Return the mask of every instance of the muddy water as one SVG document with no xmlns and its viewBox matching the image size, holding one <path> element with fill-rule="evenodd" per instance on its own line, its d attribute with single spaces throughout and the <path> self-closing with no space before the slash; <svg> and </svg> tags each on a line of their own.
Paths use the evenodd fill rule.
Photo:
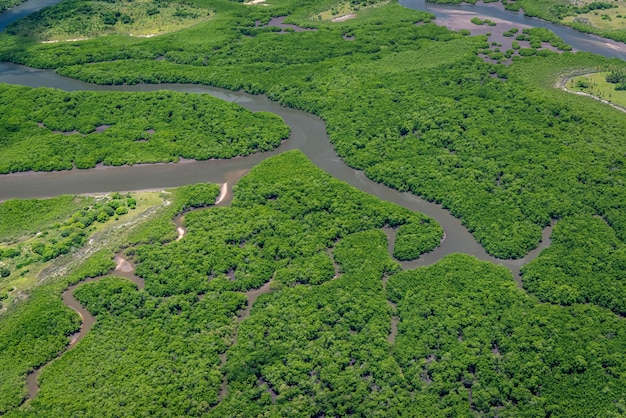
<svg viewBox="0 0 626 418">
<path fill-rule="evenodd" d="M 47 197 L 55 195 L 171 187 L 197 182 L 208 182 L 225 183 L 228 178 L 247 171 L 264 159 L 290 149 L 300 149 L 318 166 L 333 176 L 380 198 L 426 214 L 436 219 L 446 232 L 446 239 L 438 249 L 422 257 L 412 264 L 402 263 L 407 268 L 430 264 L 450 253 L 459 252 L 473 255 L 477 258 L 508 266 L 519 281 L 519 266 L 530 258 L 512 261 L 496 259 L 488 255 L 461 223 L 438 205 L 423 200 L 411 194 L 398 192 L 371 181 L 361 172 L 347 167 L 336 154 L 328 139 L 323 121 L 315 116 L 297 110 L 285 108 L 263 96 L 256 96 L 203 86 L 174 84 L 126 86 L 97 86 L 59 76 L 51 71 L 39 70 L 3 62 L 0 66 L 0 82 L 25 85 L 54 87 L 70 91 L 79 90 L 118 91 L 151 91 L 165 89 L 182 92 L 210 94 L 221 99 L 239 104 L 252 111 L 267 111 L 279 115 L 292 129 L 290 137 L 275 151 L 242 158 L 173 164 L 162 164 L 125 167 L 100 167 L 90 170 L 75 170 L 51 173 L 22 173 L 0 177 L 0 201 L 9 198 Z M 422 0 L 403 0 L 402 4 L 408 7 L 426 10 L 437 15 L 438 20 L 452 19 L 459 14 L 472 14 L 501 19 L 526 25 L 548 27 L 577 49 L 591 51 L 605 55 L 626 58 L 626 45 L 579 33 L 575 31 L 486 5 L 465 6 L 461 5 L 447 6 L 429 4 Z M 550 229 L 545 229 L 541 249 L 548 243 Z"/>
<path fill-rule="evenodd" d="M 543 229 L 541 240 L 537 247 L 528 253 L 525 257 L 517 259 L 501 259 L 488 255 L 482 248 L 473 255 L 480 259 L 504 266 L 510 270 L 518 286 L 522 288 L 522 281 L 520 273 L 521 267 L 536 258 L 542 250 L 550 246 L 551 242 L 551 236 L 554 223 Z M 403 270 L 409 270 L 434 264 L 442 258 L 442 253 L 449 254 L 447 248 L 454 245 L 449 243 L 450 239 L 447 229 L 440 247 L 431 252 L 424 254 L 416 260 L 408 261 L 400 261 L 394 258 L 401 266 Z M 383 229 L 388 239 L 388 248 L 389 254 L 393 257 L 393 249 L 395 245 L 397 230 L 390 228 Z M 456 252 L 467 253 L 466 251 L 458 251 Z"/>
<path fill-rule="evenodd" d="M 210 94 L 225 100 L 237 103 L 252 111 L 268 111 L 279 115 L 292 129 L 291 137 L 275 151 L 242 158 L 227 160 L 124 167 L 100 167 L 90 170 L 75 170 L 53 173 L 25 173 L 0 177 L 0 201 L 11 198 L 49 197 L 58 195 L 172 187 L 198 182 L 226 183 L 229 177 L 239 177 L 264 159 L 289 149 L 300 149 L 317 165 L 332 175 L 380 198 L 426 214 L 436 219 L 445 230 L 446 238 L 439 248 L 415 261 L 401 264 L 405 269 L 433 263 L 452 252 L 462 252 L 508 267 L 520 284 L 519 267 L 531 260 L 550 243 L 551 226 L 544 230 L 541 244 L 524 258 L 517 260 L 499 260 L 489 256 L 467 231 L 460 222 L 439 206 L 422 200 L 416 196 L 391 190 L 366 178 L 363 173 L 347 167 L 336 154 L 327 137 L 324 123 L 315 116 L 281 106 L 262 96 L 255 96 L 202 86 L 182 85 L 97 86 L 61 77 L 50 71 L 39 70 L 3 62 L 0 66 L 0 82 L 37 87 L 53 87 L 66 90 L 129 91 L 151 91 L 165 89 L 182 92 Z M 537 26 L 549 28 L 577 50 L 588 51 L 611 57 L 626 59 L 626 45 L 577 32 L 570 29 L 502 10 L 498 7 L 486 5 L 460 5 L 446 6 L 430 4 L 422 0 L 400 0 L 403 6 L 433 12 L 441 23 L 468 14 L 504 20 L 526 26 Z M 0 15 L 0 31 L 10 23 L 44 7 L 57 3 L 60 0 L 32 0 Z M 80 331 L 71 338 L 70 349 L 83 337 L 95 320 L 72 295 L 75 285 L 63 292 L 63 302 L 80 314 L 83 321 Z M 142 288 L 144 283 L 132 273 L 132 263 L 119 259 L 116 274 L 130 279 Z M 241 315 L 242 319 L 249 316 L 251 307 L 258 296 L 269 291 L 269 283 L 260 289 L 247 293 L 248 305 Z M 29 398 L 34 397 L 38 389 L 38 369 L 27 377 Z M 395 231 L 387 230 L 391 247 L 395 241 Z M 395 339 L 393 320 L 390 341 Z"/>
</svg>

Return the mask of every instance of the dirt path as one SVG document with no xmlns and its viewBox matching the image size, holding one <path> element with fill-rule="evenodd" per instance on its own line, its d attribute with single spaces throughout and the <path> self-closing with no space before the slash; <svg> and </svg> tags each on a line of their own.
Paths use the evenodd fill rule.
<svg viewBox="0 0 626 418">
<path fill-rule="evenodd" d="M 561 89 L 569 93 L 581 96 L 589 97 L 602 103 L 610 106 L 622 112 L 626 113 L 626 108 L 623 107 L 589 93 L 571 90 L 566 87 L 567 83 L 574 77 L 591 74 L 594 72 L 588 72 L 590 73 L 575 74 L 564 77 L 556 83 L 556 87 Z"/>
</svg>

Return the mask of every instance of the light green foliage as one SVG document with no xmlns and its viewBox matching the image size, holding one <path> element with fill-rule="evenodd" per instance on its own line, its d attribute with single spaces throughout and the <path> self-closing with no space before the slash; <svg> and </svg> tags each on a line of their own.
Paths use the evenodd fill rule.
<svg viewBox="0 0 626 418">
<path fill-rule="evenodd" d="M 98 0 L 94 1 L 74 0 L 67 0 L 32 14 L 16 24 L 9 25 L 6 32 L 20 36 L 29 36 L 41 41 L 59 41 L 74 39 L 82 39 L 113 34 L 124 34 L 134 36 L 155 36 L 181 29 L 208 19 L 210 15 L 210 10 L 194 6 L 188 2 L 181 1 L 145 0 Z"/>
<path fill-rule="evenodd" d="M 138 263 L 137 274 L 146 279 L 146 290 L 155 295 L 166 296 L 172 294 L 220 289 L 245 290 L 262 287 L 276 273 L 275 280 L 284 284 L 307 283 L 318 284 L 333 277 L 333 267 L 326 250 L 333 247 L 337 241 L 352 233 L 371 229 L 408 224 L 410 234 L 400 230 L 402 253 L 408 258 L 415 258 L 437 246 L 442 236 L 442 229 L 438 224 L 423 216 L 365 194 L 327 175 L 311 164 L 300 151 L 291 151 L 269 159 L 257 166 L 235 186 L 233 206 L 189 213 L 184 217 L 188 232 L 184 239 L 164 246 L 139 246 L 134 251 Z"/>
<path fill-rule="evenodd" d="M 11 200 L 0 205 L 0 210 L 5 213 L 6 228 L 10 230 L 21 231 L 19 239 L 0 247 L 0 260 L 10 272 L 16 272 L 25 267 L 37 262 L 46 262 L 68 253 L 74 248 L 83 246 L 91 232 L 95 229 L 96 222 L 105 223 L 114 217 L 128 213 L 126 199 L 118 194 L 97 198 L 62 196 L 58 198 L 38 200 Z M 60 218 L 61 213 L 65 218 Z"/>
<path fill-rule="evenodd" d="M 391 278 L 388 287 L 392 298 L 398 302 L 398 310 L 401 320 L 393 353 L 408 383 L 408 390 L 414 391 L 415 399 L 406 411 L 409 416 L 465 416 L 470 414 L 531 417 L 551 415 L 555 416 L 584 417 L 593 415 L 618 416 L 626 386 L 621 375 L 625 364 L 626 332 L 624 321 L 606 310 L 584 305 L 564 307 L 539 304 L 516 287 L 508 272 L 501 267 L 478 261 L 468 256 L 452 255 L 430 267 L 399 274 Z"/>
<path fill-rule="evenodd" d="M 55 198 L 47 199 L 10 200 L 0 203 L 0 241 L 4 241 L 24 235 L 34 233 L 43 228 L 55 222 L 63 220 L 70 216 L 73 211 L 85 204 L 87 204 L 92 200 L 89 198 L 78 198 L 71 196 L 60 196 Z"/>
<path fill-rule="evenodd" d="M 252 113 L 234 104 L 229 104 L 209 96 L 166 92 L 144 93 L 110 93 L 80 92 L 70 93 L 44 88 L 34 89 L 5 85 L 0 87 L 1 132 L 0 151 L 4 155 L 0 165 L 0 173 L 31 170 L 42 171 L 71 169 L 74 165 L 79 168 L 91 168 L 97 164 L 116 165 L 177 161 L 179 157 L 202 160 L 213 158 L 228 158 L 276 148 L 289 134 L 289 129 L 277 116 L 265 113 Z"/>
</svg>

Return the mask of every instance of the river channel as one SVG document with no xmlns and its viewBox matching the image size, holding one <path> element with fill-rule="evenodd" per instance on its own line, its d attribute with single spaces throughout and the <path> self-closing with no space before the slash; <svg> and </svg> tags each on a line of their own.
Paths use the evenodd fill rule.
<svg viewBox="0 0 626 418">
<path fill-rule="evenodd" d="M 266 111 L 280 116 L 291 129 L 290 138 L 274 151 L 226 160 L 189 161 L 173 164 L 160 164 L 117 167 L 98 167 L 93 169 L 56 172 L 29 172 L 0 176 L 0 201 L 12 198 L 49 197 L 64 194 L 75 194 L 162 188 L 200 182 L 224 183 L 242 175 L 266 158 L 291 149 L 300 149 L 316 165 L 331 175 L 383 200 L 396 203 L 411 210 L 421 212 L 435 219 L 445 230 L 446 238 L 438 249 L 405 266 L 408 268 L 431 264 L 448 254 L 458 252 L 473 255 L 480 259 L 504 265 L 511 270 L 519 284 L 519 267 L 537 256 L 541 249 L 549 245 L 551 227 L 545 228 L 540 246 L 524 258 L 516 260 L 502 260 L 489 256 L 462 224 L 439 205 L 429 202 L 409 193 L 402 193 L 367 179 L 362 172 L 349 167 L 338 157 L 327 136 L 324 122 L 316 116 L 282 106 L 265 97 L 204 86 L 177 84 L 117 86 L 99 86 L 63 77 L 49 70 L 41 70 L 8 63 L 0 63 L 0 82 L 35 87 L 51 87 L 69 91 L 83 90 L 100 91 L 126 91 L 130 92 L 163 90 L 210 95 L 239 105 L 251 111 Z M 626 58 L 626 45 L 582 33 L 488 5 L 434 5 L 421 0 L 400 0 L 401 4 L 407 7 L 432 12 L 442 23 L 460 13 L 473 14 L 510 21 L 521 25 L 545 27 L 553 31 L 576 49 L 593 52 L 610 57 Z M 20 17 L 54 3 L 59 0 L 32 0 L 0 16 L 0 29 Z"/>
</svg>

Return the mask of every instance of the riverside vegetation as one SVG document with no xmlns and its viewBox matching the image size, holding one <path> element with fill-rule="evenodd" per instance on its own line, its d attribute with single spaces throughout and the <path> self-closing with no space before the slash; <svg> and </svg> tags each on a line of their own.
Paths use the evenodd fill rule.
<svg viewBox="0 0 626 418">
<path fill-rule="evenodd" d="M 409 191 L 441 204 L 461 220 L 490 254 L 503 258 L 521 257 L 538 244 L 542 229 L 554 219 L 578 213 L 598 213 L 619 229 L 626 219 L 620 208 L 626 193 L 620 185 L 624 174 L 619 168 L 624 146 L 621 138 L 626 122 L 601 106 L 546 87 L 536 82 L 568 69 L 601 65 L 608 60 L 585 54 L 558 53 L 530 48 L 536 55 L 516 58 L 512 66 L 484 62 L 476 53 L 490 48 L 485 37 L 466 37 L 431 23 L 416 25 L 432 18 L 426 13 L 411 11 L 394 4 L 360 10 L 357 18 L 339 23 L 313 19 L 314 11 L 325 6 L 324 2 L 299 6 L 287 1 L 276 2 L 271 8 L 246 6 L 219 0 L 210 3 L 217 13 L 211 21 L 171 34 L 140 41 L 127 37 L 109 36 L 79 43 L 37 44 L 27 38 L 5 34 L 0 37 L 0 58 L 39 67 L 52 67 L 63 75 L 103 84 L 171 82 L 202 83 L 267 95 L 286 105 L 318 114 L 326 121 L 328 133 L 339 155 L 351 166 L 363 170 L 368 177 L 403 191 Z M 279 28 L 255 26 L 255 21 L 268 22 L 270 15 L 289 15 L 289 21 L 318 30 L 277 34 Z M 538 29 L 537 38 L 556 43 L 553 33 Z M 615 199 L 595 199 L 600 187 Z M 344 35 L 354 36 L 354 40 L 346 41 Z"/>
<path fill-rule="evenodd" d="M 52 89 L 1 85 L 0 90 L 0 107 L 2 114 L 0 149 L 4 155 L 0 166 L 0 173 L 34 170 L 39 171 L 65 170 L 73 168 L 93 168 L 96 164 L 117 165 L 179 161 L 179 157 L 200 160 L 214 158 L 228 158 L 276 148 L 289 134 L 289 129 L 278 116 L 262 112 L 252 113 L 234 104 L 229 104 L 209 96 L 168 92 L 140 93 L 126 93 L 64 92 Z"/>
<path fill-rule="evenodd" d="M 599 1 L 591 0 L 570 1 L 566 0 L 484 0 L 484 3 L 502 3 L 507 10 L 516 11 L 522 10 L 525 15 L 539 18 L 563 25 L 569 26 L 581 32 L 594 34 L 626 43 L 626 1 L 622 0 Z M 477 0 L 428 0 L 434 3 L 448 4 L 477 3 Z"/>
<path fill-rule="evenodd" d="M 125 250 L 137 262 L 137 274 L 145 279 L 145 290 L 138 291 L 134 285 L 118 278 L 105 279 L 79 287 L 74 294 L 98 319 L 98 324 L 78 346 L 43 370 L 39 395 L 21 409 L 12 409 L 16 415 L 41 413 L 66 414 L 125 411 L 132 415 L 166 410 L 175 415 L 197 415 L 208 412 L 218 402 L 223 376 L 219 357 L 237 338 L 245 340 L 248 334 L 237 330 L 236 313 L 245 306 L 245 297 L 236 291 L 260 287 L 273 278 L 277 294 L 306 291 L 313 297 L 321 287 L 333 299 L 341 294 L 342 304 L 329 303 L 348 312 L 334 314 L 328 325 L 358 329 L 372 313 L 378 318 L 370 349 L 387 351 L 389 314 L 380 280 L 383 274 L 398 271 L 399 267 L 388 255 L 383 226 L 399 227 L 398 235 L 410 234 L 412 239 L 399 244 L 398 251 L 414 258 L 438 245 L 442 236 L 442 229 L 428 218 L 374 198 L 332 178 L 313 166 L 301 153 L 294 151 L 270 159 L 260 164 L 237 185 L 232 206 L 190 212 L 185 215 L 186 235 L 181 241 L 169 241 L 160 236 L 161 223 L 147 223 L 132 231 L 129 241 L 135 243 Z M 60 301 L 50 291 L 86 277 L 102 275 L 113 267 L 102 252 L 83 268 L 42 291 L 51 307 L 35 304 L 33 297 L 8 314 L 1 321 L 13 331 L 27 316 L 19 309 L 31 309 L 31 315 L 46 315 L 41 310 L 60 309 Z M 217 186 L 196 185 L 183 187 L 172 195 L 173 203 L 160 214 L 173 231 L 172 216 L 186 209 L 215 201 Z M 14 376 L 10 391 L 4 391 L 4 411 L 20 404 L 20 374 L 44 361 L 25 356 L 6 372 Z M 75 316 L 65 314 L 70 321 L 65 327 L 40 325 L 32 333 L 33 337 L 55 339 L 60 345 L 76 327 Z M 351 300 L 356 284 L 362 282 L 365 287 L 358 299 Z M 99 382 L 116 390 L 103 397 L 100 383 L 93 385 L 88 382 Z M 329 250 L 341 266 L 338 278 Z M 367 298 L 375 294 L 379 304 L 367 306 Z M 349 344 L 362 344 L 368 336 L 362 335 Z M 2 351 L 8 356 L 19 356 L 18 351 Z M 27 344 L 19 334 L 11 339 Z M 227 370 L 227 381 L 237 381 Z M 365 268 L 367 278 L 360 273 Z M 50 346 L 47 355 L 54 353 Z"/>
<path fill-rule="evenodd" d="M 133 230 L 125 252 L 137 262 L 137 273 L 145 278 L 145 291 L 124 279 L 111 277 L 79 286 L 74 295 L 97 317 L 97 324 L 80 344 L 43 369 L 39 395 L 20 408 L 25 371 L 54 357 L 80 322 L 57 299 L 61 289 L 86 277 L 103 276 L 112 269 L 111 254 L 99 252 L 77 271 L 58 281 L 36 288 L 31 297 L 1 319 L 0 332 L 9 348 L 0 351 L 6 389 L 1 392 L 6 416 L 68 415 L 105 416 L 153 414 L 168 415 L 253 416 L 376 415 L 445 416 L 470 414 L 512 416 L 617 416 L 624 411 L 625 322 L 607 309 L 591 305 L 543 304 L 517 287 L 507 269 L 463 255 L 450 255 L 432 266 L 402 273 L 390 256 L 381 225 L 422 224 L 412 242 L 421 252 L 435 247 L 442 231 L 428 219 L 361 193 L 314 168 L 298 151 L 292 151 L 262 162 L 237 184 L 232 207 L 202 209 L 185 214 L 186 236 L 180 241 L 161 239 L 152 222 Z M 173 231 L 172 216 L 180 211 L 214 202 L 218 187 L 199 185 L 182 188 L 160 215 Z M 249 318 L 236 318 L 247 302 L 241 290 L 273 280 L 272 291 L 258 299 Z M 388 340 L 393 309 L 387 299 L 397 303 L 398 337 L 392 345 Z M 301 263 L 316 257 L 310 251 L 329 259 L 304 271 Z M 23 349 L 35 338 L 50 344 L 35 344 L 37 353 Z M 329 222 L 320 228 L 313 221 L 321 217 Z"/>
<path fill-rule="evenodd" d="M 116 278 L 84 285 L 75 293 L 102 321 L 79 345 L 43 370 L 40 395 L 21 408 L 24 374 L 56 356 L 78 324 L 66 310 L 60 326 L 43 321 L 39 334 L 55 342 L 5 368 L 10 375 L 1 408 L 15 416 L 52 411 L 57 414 L 150 413 L 155 404 L 171 415 L 259 416 L 376 415 L 618 416 L 626 411 L 623 304 L 624 242 L 626 231 L 623 134 L 626 124 L 622 113 L 598 102 L 552 88 L 557 79 L 573 69 L 596 68 L 611 62 L 590 54 L 531 50 L 507 65 L 484 61 L 476 54 L 491 47 L 486 37 L 469 37 L 435 25 L 428 14 L 404 9 L 395 4 L 356 11 L 357 17 L 340 23 L 315 18 L 335 3 L 273 0 L 268 7 L 215 0 L 194 4 L 216 11 L 211 20 L 177 32 L 145 40 L 117 35 L 83 41 L 42 44 L 24 35 L 0 35 L 0 58 L 39 67 L 54 68 L 61 74 L 100 84 L 152 82 L 196 82 L 261 94 L 322 117 L 339 155 L 370 178 L 440 203 L 463 221 L 489 253 L 502 257 L 521 257 L 537 244 L 543 228 L 558 218 L 551 247 L 523 270 L 524 290 L 517 289 L 508 271 L 463 255 L 452 255 L 432 266 L 401 273 L 387 252 L 381 226 L 400 226 L 395 258 L 412 258 L 437 246 L 442 231 L 429 219 L 361 195 L 317 172 L 297 152 L 267 160 L 239 183 L 232 206 L 186 213 L 187 235 L 178 242 L 171 220 L 174 212 L 129 234 L 126 253 L 137 261 L 137 273 L 147 282 L 142 292 Z M 58 296 L 66 281 L 51 296 L 39 287 L 51 305 L 35 305 L 34 296 L 1 318 L 0 323 L 18 324 L 25 308 L 46 319 L 45 309 L 61 309 Z M 236 316 L 245 303 L 240 292 L 272 282 L 273 293 L 259 297 L 249 318 L 238 323 Z M 264 26 L 272 16 L 288 16 L 284 21 L 312 30 L 299 32 Z M 397 340 L 388 343 L 393 315 L 399 316 Z M 105 275 L 111 254 L 103 254 L 102 267 L 89 274 Z M 141 354 L 140 345 L 150 343 L 153 354 Z M 125 375 L 125 370 L 146 374 L 143 379 Z M 185 351 L 181 334 L 187 337 L 192 348 Z M 29 344 L 32 333 L 16 339 Z M 147 342 L 147 333 L 154 333 L 156 342 Z"/>
</svg>

